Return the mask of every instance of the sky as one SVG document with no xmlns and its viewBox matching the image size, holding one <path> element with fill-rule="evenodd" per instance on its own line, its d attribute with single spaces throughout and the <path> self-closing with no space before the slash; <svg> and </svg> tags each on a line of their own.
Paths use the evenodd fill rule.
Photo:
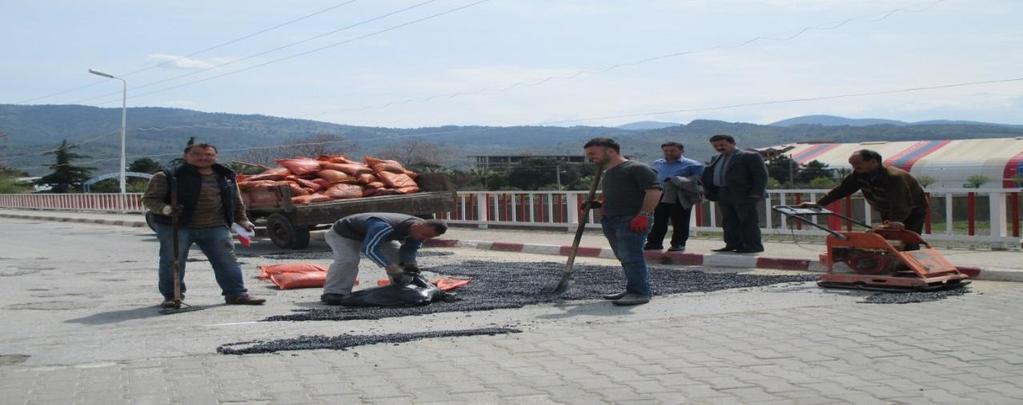
<svg viewBox="0 0 1023 405">
<path fill-rule="evenodd" d="M 88 74 L 90 67 L 126 79 L 129 107 L 156 106 L 319 120 L 344 124 L 391 127 L 421 127 L 447 125 L 618 125 L 643 119 L 684 123 L 700 118 L 765 124 L 800 115 L 823 114 L 908 121 L 954 119 L 1023 124 L 1023 6 L 1020 0 L 850 1 L 831 0 L 362 0 L 248 1 L 0 0 L 0 31 L 4 61 L 0 66 L 0 104 L 77 104 L 120 108 L 122 82 Z M 990 83 L 911 91 L 904 90 L 978 82 Z"/>
</svg>

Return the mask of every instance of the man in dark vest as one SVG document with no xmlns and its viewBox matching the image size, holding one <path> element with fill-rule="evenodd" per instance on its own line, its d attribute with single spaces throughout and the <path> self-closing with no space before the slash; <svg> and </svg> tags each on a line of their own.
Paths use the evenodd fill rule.
<svg viewBox="0 0 1023 405">
<path fill-rule="evenodd" d="M 448 225 L 438 220 L 428 220 L 404 214 L 376 212 L 351 215 L 338 220 L 325 235 L 325 240 L 332 250 L 333 261 L 327 274 L 321 301 L 328 305 L 340 305 L 345 302 L 345 297 L 350 294 L 359 271 L 360 254 L 364 255 L 376 264 L 382 267 L 395 284 L 408 284 L 411 280 L 411 276 L 419 272 L 416 262 L 417 252 L 424 241 L 445 234 Z"/>
<path fill-rule="evenodd" d="M 172 215 L 179 215 L 179 249 L 178 253 L 180 289 L 183 297 L 185 291 L 184 276 L 185 265 L 189 249 L 193 243 L 199 246 L 213 267 L 215 278 L 221 288 L 227 304 L 238 305 L 262 305 L 266 300 L 250 297 L 245 288 L 241 270 L 234 253 L 233 242 L 229 229 L 233 222 L 250 230 L 255 226 L 248 220 L 236 181 L 236 174 L 227 167 L 216 163 L 217 151 L 215 146 L 208 144 L 194 144 L 190 143 L 185 149 L 183 165 L 158 172 L 151 178 L 143 198 L 143 203 L 152 216 L 160 243 L 159 290 L 164 298 L 161 307 L 170 308 L 175 307 L 173 268 L 173 239 Z M 178 206 L 171 205 L 169 176 L 173 176 L 177 185 Z"/>
<path fill-rule="evenodd" d="M 722 218 L 723 238 L 726 246 L 713 250 L 717 252 L 756 253 L 764 251 L 759 224 L 758 203 L 765 199 L 768 174 L 764 161 L 758 153 L 736 148 L 736 140 L 730 135 L 719 134 L 713 136 L 708 140 L 718 153 L 703 172 L 703 183 L 707 199 L 718 203 Z"/>
</svg>

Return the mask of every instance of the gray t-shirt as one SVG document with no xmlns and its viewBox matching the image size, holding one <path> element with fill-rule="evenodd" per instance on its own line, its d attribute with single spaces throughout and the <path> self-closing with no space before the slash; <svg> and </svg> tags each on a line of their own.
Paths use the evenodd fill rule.
<svg viewBox="0 0 1023 405">
<path fill-rule="evenodd" d="M 647 189 L 661 189 L 662 187 L 656 178 L 656 172 L 648 165 L 633 161 L 627 161 L 605 171 L 602 182 L 602 190 L 604 197 L 603 210 L 605 216 L 636 216 L 641 210 Z"/>
</svg>

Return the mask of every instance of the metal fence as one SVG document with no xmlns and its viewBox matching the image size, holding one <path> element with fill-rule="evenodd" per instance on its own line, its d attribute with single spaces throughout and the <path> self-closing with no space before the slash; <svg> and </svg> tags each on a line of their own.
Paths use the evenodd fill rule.
<svg viewBox="0 0 1023 405">
<path fill-rule="evenodd" d="M 928 193 L 931 204 L 924 230 L 926 239 L 997 248 L 1019 248 L 1021 243 L 1021 189 L 943 189 Z M 578 209 L 585 198 L 585 191 L 458 191 L 454 211 L 435 214 L 451 223 L 477 226 L 481 228 L 506 226 L 573 230 L 580 220 Z M 143 212 L 140 193 L 104 193 L 68 194 L 0 194 L 0 208 L 135 213 Z M 775 205 L 792 205 L 815 200 L 828 190 L 802 189 L 769 190 L 769 198 L 759 205 L 762 232 L 767 235 L 790 234 L 809 237 L 824 235 L 823 231 L 785 219 L 769 208 Z M 829 209 L 869 223 L 879 222 L 879 215 L 857 194 L 830 205 Z M 720 219 L 715 204 L 704 202 L 693 209 L 691 223 L 694 232 L 719 232 Z M 591 211 L 585 221 L 589 227 L 599 227 L 599 213 Z M 853 229 L 853 224 L 841 224 L 831 220 L 826 223 L 832 229 Z"/>
</svg>

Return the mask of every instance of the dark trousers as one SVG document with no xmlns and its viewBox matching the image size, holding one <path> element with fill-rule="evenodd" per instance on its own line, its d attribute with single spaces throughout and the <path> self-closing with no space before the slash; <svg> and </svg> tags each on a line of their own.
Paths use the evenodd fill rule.
<svg viewBox="0 0 1023 405">
<path fill-rule="evenodd" d="M 722 225 L 726 247 L 747 250 L 763 250 L 759 225 L 759 218 L 756 199 L 749 199 L 737 202 L 722 199 L 717 202 L 722 214 Z"/>
<path fill-rule="evenodd" d="M 922 210 L 912 212 L 903 222 L 905 229 L 915 232 L 918 234 L 922 235 L 923 231 L 924 223 L 926 219 L 926 211 Z"/>
<path fill-rule="evenodd" d="M 654 222 L 647 239 L 646 245 L 653 247 L 662 247 L 663 240 L 666 234 L 669 218 L 672 226 L 671 246 L 685 247 L 687 241 L 689 237 L 689 233 L 691 209 L 685 209 L 681 204 L 659 203 L 654 212 Z"/>
</svg>

